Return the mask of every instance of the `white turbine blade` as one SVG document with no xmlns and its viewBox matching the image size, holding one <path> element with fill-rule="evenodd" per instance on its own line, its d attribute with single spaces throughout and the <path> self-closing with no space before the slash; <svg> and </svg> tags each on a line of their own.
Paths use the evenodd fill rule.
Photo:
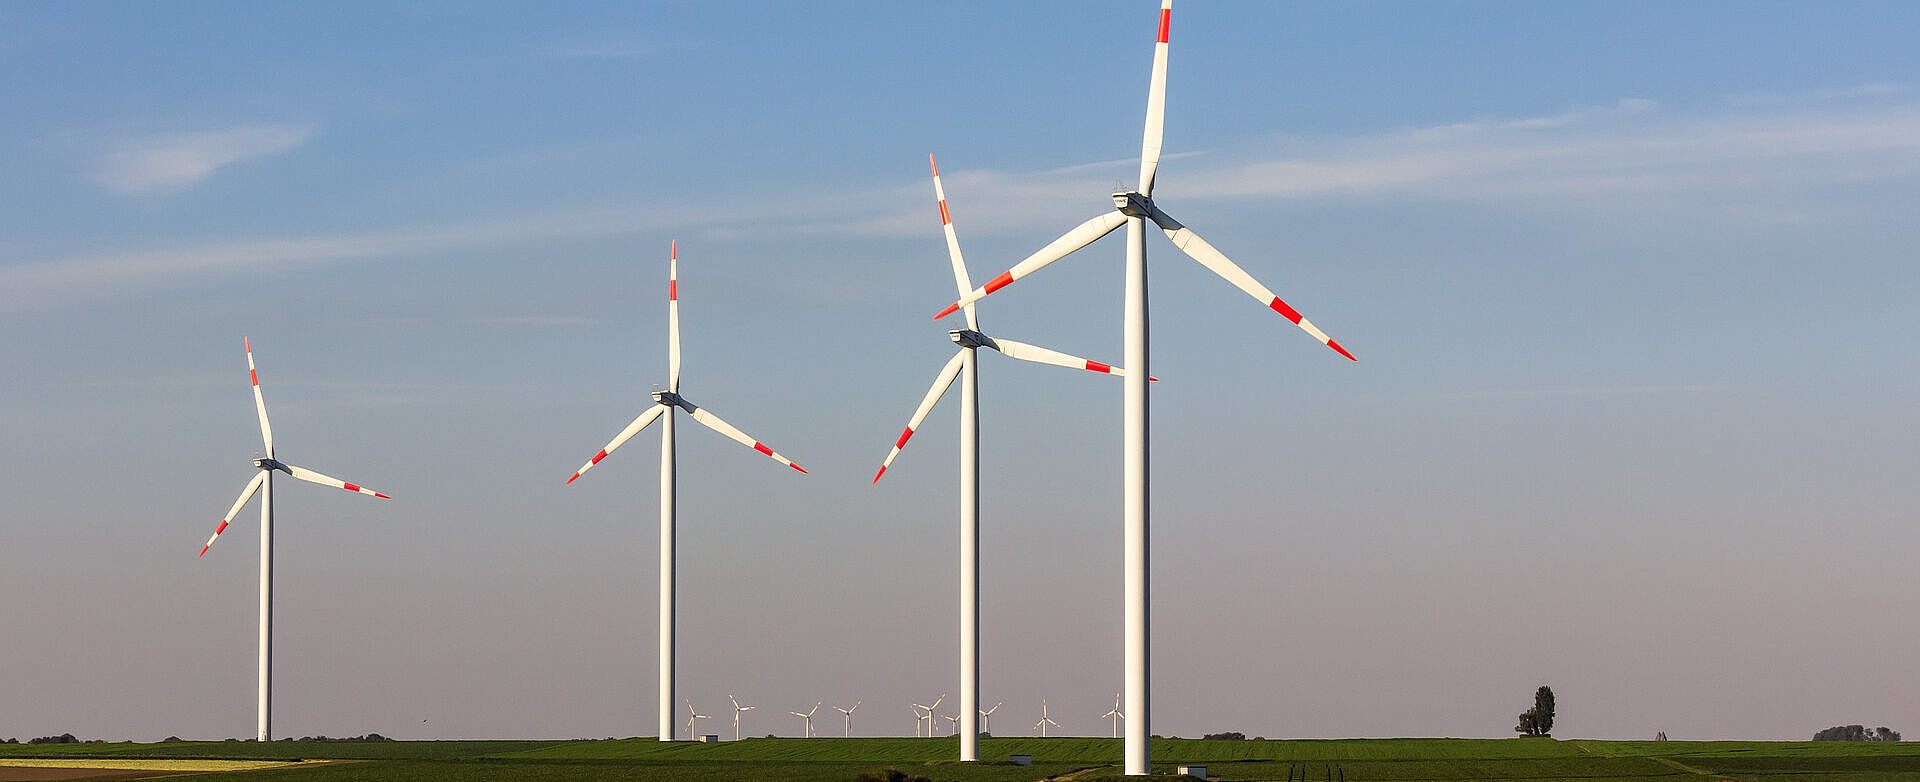
<svg viewBox="0 0 1920 782">
<path fill-rule="evenodd" d="M 1161 155 L 1164 123 L 1171 0 L 1162 0 L 1157 39 L 1155 46 L 1145 122 L 1139 184 L 1139 192 L 1148 196 L 1152 194 L 1158 163 Z"/>
<path fill-rule="evenodd" d="M 695 420 L 713 430 L 741 444 L 749 447 L 791 468 L 804 474 L 806 470 L 740 430 L 703 408 L 688 403 L 693 409 L 691 417 Z"/>
<path fill-rule="evenodd" d="M 897 457 L 945 392 L 950 387 L 962 368 L 966 349 L 962 348 L 947 362 L 922 400 L 905 428 L 888 454 L 873 479 L 874 485 L 884 475 L 893 460 Z"/>
<path fill-rule="evenodd" d="M 300 480 L 343 489 L 348 491 L 384 499 L 391 499 L 388 495 L 305 468 L 292 465 L 287 465 L 293 477 Z"/>
<path fill-rule="evenodd" d="M 1346 358 L 1357 361 L 1353 355 L 1204 239 L 1155 206 L 1149 213 L 1153 220 L 1179 249 L 1216 274 L 1295 324 L 1322 343 Z"/>
<path fill-rule="evenodd" d="M 1127 374 L 1125 369 L 1100 362 L 1071 355 L 1027 343 L 994 337 L 992 346 L 1008 357 L 1032 362 L 1119 376 Z"/>
<path fill-rule="evenodd" d="M 967 293 L 936 315 L 935 319 L 941 319 L 963 307 L 971 304 L 1025 276 L 1096 241 L 1126 222 L 1128 217 L 1116 210 L 1107 212 L 1088 220 L 1037 251 L 982 287 Z"/>
<path fill-rule="evenodd" d="M 597 453 L 565 482 L 570 484 L 648 426 L 666 412 L 666 406 L 655 404 L 637 417 L 605 447 Z"/>
<path fill-rule="evenodd" d="M 254 495 L 267 478 L 267 472 L 260 469 L 244 488 L 239 497 L 222 518 L 219 524 L 204 546 L 199 555 L 202 558 L 228 526 L 232 518 L 236 516 L 240 510 Z"/>
<path fill-rule="evenodd" d="M 964 297 L 973 289 L 952 221 L 949 208 L 934 155 L 930 153 L 929 158 L 938 208 L 946 240 L 956 284 L 957 294 Z M 974 306 L 970 304 L 964 307 L 966 320 L 970 330 L 978 330 L 978 325 Z"/>
<path fill-rule="evenodd" d="M 256 403 L 256 410 L 263 439 L 263 446 L 267 457 L 272 458 L 274 454 L 274 447 L 272 431 L 259 382 L 258 375 L 250 345 L 250 338 L 243 336 L 243 344 L 246 354 L 248 364 L 253 396 Z"/>
<path fill-rule="evenodd" d="M 677 300 L 677 240 L 673 240 L 670 245 L 669 316 L 669 391 L 678 392 L 681 368 L 680 325 Z"/>
</svg>

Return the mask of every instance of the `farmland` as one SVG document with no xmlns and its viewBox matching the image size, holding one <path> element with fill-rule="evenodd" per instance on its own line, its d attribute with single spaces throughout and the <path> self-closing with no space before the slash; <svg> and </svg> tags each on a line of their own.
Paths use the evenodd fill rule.
<svg viewBox="0 0 1920 782">
<path fill-rule="evenodd" d="M 953 763 L 957 743 L 951 739 L 869 738 L 843 739 L 762 738 L 714 745 L 634 739 L 582 741 L 311 742 L 183 742 L 0 746 L 0 768 L 15 758 L 292 761 L 330 760 L 343 762 L 220 772 L 220 780 L 302 780 L 310 782 L 491 782 L 495 780 L 663 780 L 667 782 L 726 782 L 775 779 L 808 782 L 850 782 L 865 773 L 891 768 L 939 782 L 1016 782 L 1073 774 L 1076 782 L 1104 779 L 1117 770 L 1122 750 L 1120 740 L 1101 738 L 1006 738 L 982 739 L 982 757 L 1000 760 L 1015 754 L 1033 755 L 1034 766 Z M 1920 743 L 1774 742 L 1631 742 L 1536 739 L 1396 739 L 1221 741 L 1157 739 L 1153 748 L 1156 765 L 1170 772 L 1175 764 L 1205 764 L 1214 778 L 1233 780 L 1387 781 L 1456 780 L 1643 782 L 1718 780 L 1920 782 Z"/>
</svg>

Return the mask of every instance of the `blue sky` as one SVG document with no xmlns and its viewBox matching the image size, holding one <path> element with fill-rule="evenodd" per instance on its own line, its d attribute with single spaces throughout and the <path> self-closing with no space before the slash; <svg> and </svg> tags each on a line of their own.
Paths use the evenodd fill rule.
<svg viewBox="0 0 1920 782">
<path fill-rule="evenodd" d="M 821 699 L 882 704 L 864 732 L 906 733 L 906 704 L 954 688 L 953 412 L 942 407 L 878 488 L 866 481 L 951 346 L 927 316 L 953 297 L 924 160 L 936 151 L 975 279 L 984 279 L 1100 209 L 1135 168 L 1153 20 L 1151 4 L 787 5 L 378 6 L 0 6 L 0 280 L 0 496 L 0 584 L 33 634 L 0 647 L 1 736 L 65 732 L 116 737 L 245 735 L 252 725 L 253 521 L 242 521 L 203 562 L 191 556 L 241 484 L 255 448 L 239 336 L 253 337 L 282 456 L 395 495 L 384 505 L 295 485 L 280 493 L 280 726 L 296 735 L 621 736 L 651 731 L 655 453 L 646 435 L 572 488 L 559 483 L 664 383 L 664 249 L 681 240 L 687 395 L 809 467 L 806 479 L 695 428 L 681 435 L 682 692 L 705 705 L 731 689 L 776 711 Z M 1160 202 L 1360 355 L 1350 366 L 1154 239 L 1157 732 L 1286 735 L 1501 735 L 1540 682 L 1560 690 L 1565 735 L 1796 738 L 1837 723 L 1915 725 L 1915 673 L 1853 663 L 1920 643 L 1920 631 L 1886 620 L 1912 593 L 1916 366 L 1920 89 L 1907 4 L 1190 4 L 1176 8 Z M 1071 731 L 1094 733 L 1119 681 L 1118 384 L 984 359 L 984 698 L 1022 716 L 1046 696 Z M 1117 362 L 1120 242 L 1111 238 L 982 304 L 986 331 Z"/>
</svg>

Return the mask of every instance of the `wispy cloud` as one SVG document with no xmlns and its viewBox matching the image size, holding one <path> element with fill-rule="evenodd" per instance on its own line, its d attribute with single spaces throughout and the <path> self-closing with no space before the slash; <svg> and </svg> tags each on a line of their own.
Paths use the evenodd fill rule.
<svg viewBox="0 0 1920 782">
<path fill-rule="evenodd" d="M 242 162 L 285 153 L 311 140 L 318 130 L 309 124 L 251 124 L 222 129 L 123 137 L 111 141 L 91 163 L 88 179 L 111 192 L 126 195 L 163 193 L 181 190 L 202 182 L 221 169 Z"/>
</svg>

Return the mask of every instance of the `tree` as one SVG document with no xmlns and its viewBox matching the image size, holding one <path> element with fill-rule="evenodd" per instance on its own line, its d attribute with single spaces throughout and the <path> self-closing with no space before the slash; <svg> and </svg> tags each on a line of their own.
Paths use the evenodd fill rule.
<svg viewBox="0 0 1920 782">
<path fill-rule="evenodd" d="M 1534 707 L 1518 716 L 1518 723 L 1514 729 L 1518 733 L 1529 736 L 1550 736 L 1554 721 L 1555 709 L 1555 697 L 1550 687 L 1543 685 L 1536 690 Z"/>
<path fill-rule="evenodd" d="M 1834 726 L 1820 731 L 1814 735 L 1813 741 L 1901 741 L 1900 733 L 1883 726 L 1870 730 L 1859 724 Z"/>
</svg>

